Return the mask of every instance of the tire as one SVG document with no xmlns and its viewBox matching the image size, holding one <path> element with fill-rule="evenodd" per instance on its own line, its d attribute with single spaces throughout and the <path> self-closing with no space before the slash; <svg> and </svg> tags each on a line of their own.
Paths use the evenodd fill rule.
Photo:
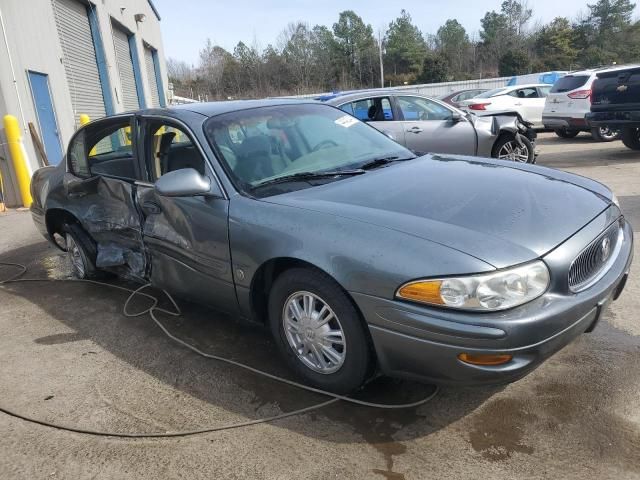
<svg viewBox="0 0 640 480">
<path fill-rule="evenodd" d="M 567 139 L 576 137 L 580 132 L 579 130 L 571 130 L 564 128 L 560 129 L 553 130 L 558 137 Z"/>
<path fill-rule="evenodd" d="M 599 142 L 609 142 L 620 139 L 620 131 L 616 130 L 606 127 L 595 127 L 591 129 L 591 134 L 593 139 Z"/>
<path fill-rule="evenodd" d="M 625 146 L 630 149 L 635 150 L 640 150 L 640 129 L 633 127 L 625 127 L 622 131 L 622 141 Z"/>
<path fill-rule="evenodd" d="M 96 253 L 95 243 L 78 224 L 66 224 L 63 228 L 65 238 L 67 254 L 73 275 L 79 279 L 90 279 L 99 277 L 99 270 L 95 267 Z"/>
<path fill-rule="evenodd" d="M 492 152 L 492 157 L 506 160 L 510 160 L 522 163 L 535 163 L 535 154 L 533 144 L 528 138 L 523 135 L 519 135 L 524 147 L 520 147 L 513 134 L 505 134 L 500 137 L 494 146 Z M 508 152 L 511 147 L 511 153 Z"/>
<path fill-rule="evenodd" d="M 318 388 L 340 394 L 351 393 L 362 386 L 372 371 L 374 358 L 368 333 L 354 304 L 338 284 L 322 272 L 304 268 L 294 268 L 281 274 L 274 283 L 269 296 L 269 320 L 272 333 L 280 352 L 291 369 L 308 383 Z M 294 314 L 296 304 L 298 308 L 298 315 Z M 325 346 L 331 355 L 324 353 Z M 308 310 L 312 315 L 304 315 Z M 317 320 L 325 320 L 317 325 Z M 300 347 L 294 350 L 294 344 Z"/>
</svg>

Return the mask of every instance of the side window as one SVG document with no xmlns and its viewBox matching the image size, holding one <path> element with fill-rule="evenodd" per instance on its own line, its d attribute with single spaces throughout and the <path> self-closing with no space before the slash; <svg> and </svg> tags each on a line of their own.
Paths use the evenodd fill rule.
<svg viewBox="0 0 640 480">
<path fill-rule="evenodd" d="M 339 108 L 349 114 L 355 116 L 354 112 L 353 105 L 352 103 L 346 103 L 348 104 L 341 105 Z"/>
<path fill-rule="evenodd" d="M 205 174 L 205 161 L 189 135 L 183 129 L 166 122 L 154 121 L 147 124 L 145 139 L 145 161 L 151 177 L 154 181 L 166 173 L 185 168 L 193 168 L 203 175 Z"/>
<path fill-rule="evenodd" d="M 386 96 L 381 98 L 373 98 L 358 100 L 351 103 L 351 110 L 346 109 L 346 104 L 340 108 L 353 115 L 357 118 L 363 121 L 389 121 L 394 120 L 393 113 L 390 101 Z"/>
<path fill-rule="evenodd" d="M 405 96 L 401 97 L 398 97 L 398 104 L 405 120 L 409 121 L 448 120 L 452 118 L 452 112 L 447 108 L 437 103 L 427 99 L 419 97 Z"/>
<path fill-rule="evenodd" d="M 509 93 L 509 95 L 519 98 L 539 98 L 538 92 L 536 88 L 534 87 L 527 87 L 529 88 L 524 88 L 515 90 Z"/>
<path fill-rule="evenodd" d="M 551 88 L 551 86 L 543 86 L 545 87 L 540 87 L 538 88 L 540 95 L 540 97 L 544 98 L 548 96 L 550 92 Z"/>
<path fill-rule="evenodd" d="M 87 127 L 78 134 L 69 148 L 69 168 L 71 172 L 78 176 L 86 178 L 91 176 L 102 175 L 129 180 L 141 180 L 132 142 L 132 135 L 130 118 L 105 121 Z"/>
<path fill-rule="evenodd" d="M 471 91 L 467 92 L 464 92 L 456 96 L 453 101 L 457 102 L 467 100 L 471 98 L 472 98 L 480 92 L 477 91 Z"/>
<path fill-rule="evenodd" d="M 69 147 L 68 154 L 68 163 L 69 171 L 75 175 L 82 178 L 87 178 L 91 176 L 89 169 L 87 154 L 85 143 L 85 137 L 86 133 L 83 129 L 73 140 Z"/>
</svg>

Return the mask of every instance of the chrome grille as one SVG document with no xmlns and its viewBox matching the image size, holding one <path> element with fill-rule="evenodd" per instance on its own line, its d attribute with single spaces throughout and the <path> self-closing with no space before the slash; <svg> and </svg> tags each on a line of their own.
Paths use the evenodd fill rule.
<svg viewBox="0 0 640 480">
<path fill-rule="evenodd" d="M 617 254 L 618 246 L 618 241 L 622 234 L 619 222 L 616 222 L 609 227 L 578 255 L 571 265 L 569 272 L 569 286 L 572 291 L 576 292 L 586 288 L 594 281 L 598 278 L 599 274 L 604 273 L 606 269 Z"/>
</svg>

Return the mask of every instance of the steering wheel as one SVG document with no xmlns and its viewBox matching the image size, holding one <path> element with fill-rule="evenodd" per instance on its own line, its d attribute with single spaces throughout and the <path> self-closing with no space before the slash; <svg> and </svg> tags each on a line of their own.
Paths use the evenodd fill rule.
<svg viewBox="0 0 640 480">
<path fill-rule="evenodd" d="M 338 147 L 338 144 L 334 141 L 330 139 L 327 139 L 322 141 L 312 148 L 312 152 L 318 151 L 318 150 L 326 148 L 334 147 Z"/>
</svg>

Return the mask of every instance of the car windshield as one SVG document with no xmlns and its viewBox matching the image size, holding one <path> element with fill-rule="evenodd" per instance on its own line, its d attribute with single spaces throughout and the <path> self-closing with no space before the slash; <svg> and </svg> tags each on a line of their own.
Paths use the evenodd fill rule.
<svg viewBox="0 0 640 480">
<path fill-rule="evenodd" d="M 240 190 L 252 192 L 260 186 L 277 184 L 279 189 L 286 188 L 286 183 L 276 181 L 282 177 L 292 178 L 291 183 L 305 182 L 309 186 L 309 178 L 318 173 L 318 178 L 325 172 L 339 172 L 335 177 L 325 175 L 323 182 L 346 178 L 347 173 L 379 159 L 406 159 L 415 157 L 411 152 L 372 127 L 336 108 L 319 104 L 290 104 L 241 110 L 212 117 L 206 121 L 204 129 L 208 139 L 221 158 L 224 167 Z M 346 172 L 344 178 L 339 175 L 340 171 Z"/>
<path fill-rule="evenodd" d="M 489 98 L 500 94 L 507 93 L 508 88 L 499 88 L 487 91 L 475 96 L 474 98 Z"/>
</svg>

